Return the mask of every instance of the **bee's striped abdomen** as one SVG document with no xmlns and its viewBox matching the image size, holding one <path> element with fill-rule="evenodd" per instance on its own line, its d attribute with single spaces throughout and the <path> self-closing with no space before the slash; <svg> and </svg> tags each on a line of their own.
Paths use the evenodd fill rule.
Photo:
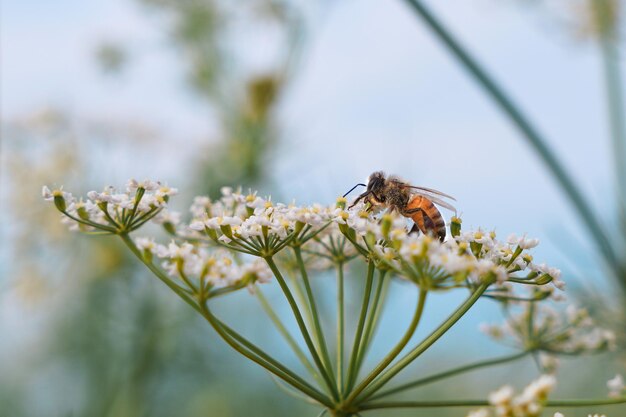
<svg viewBox="0 0 626 417">
<path fill-rule="evenodd" d="M 408 203 L 404 211 L 406 212 L 406 216 L 412 219 L 419 230 L 425 234 L 435 234 L 442 242 L 445 238 L 446 234 L 445 222 L 441 214 L 432 201 L 420 195 L 415 195 Z"/>
</svg>

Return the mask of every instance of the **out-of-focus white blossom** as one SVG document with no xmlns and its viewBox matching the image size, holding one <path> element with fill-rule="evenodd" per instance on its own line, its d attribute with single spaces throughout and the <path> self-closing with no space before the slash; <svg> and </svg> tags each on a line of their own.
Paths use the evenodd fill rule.
<svg viewBox="0 0 626 417">
<path fill-rule="evenodd" d="M 548 397 L 549 393 L 553 390 L 556 383 L 555 377 L 551 375 L 542 375 L 536 380 L 531 382 L 519 395 L 515 395 L 513 388 L 507 385 L 490 394 L 489 397 L 489 403 L 493 405 L 497 416 L 500 417 L 539 417 Z"/>
<path fill-rule="evenodd" d="M 501 325 L 481 325 L 481 330 L 496 340 L 502 341 L 508 345 L 513 344 L 522 349 L 527 349 L 531 348 L 549 354 L 582 354 L 615 349 L 615 335 L 610 331 L 597 326 L 589 316 L 586 310 L 570 306 L 564 311 L 557 310 L 545 305 L 536 305 L 532 307 L 528 306 L 517 314 L 509 314 L 507 320 Z M 532 327 L 528 326 L 531 319 Z"/>
<path fill-rule="evenodd" d="M 607 382 L 607 386 L 609 390 L 609 396 L 614 397 L 619 397 L 623 395 L 626 388 L 623 377 L 618 374 Z"/>
</svg>

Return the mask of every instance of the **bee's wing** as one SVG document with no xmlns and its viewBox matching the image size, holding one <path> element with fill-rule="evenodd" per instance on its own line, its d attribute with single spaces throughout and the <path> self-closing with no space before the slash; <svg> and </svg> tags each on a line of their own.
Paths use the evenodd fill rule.
<svg viewBox="0 0 626 417">
<path fill-rule="evenodd" d="M 425 197 L 429 197 L 429 194 L 433 194 L 432 195 L 445 197 L 453 200 L 455 201 L 457 200 L 453 197 L 440 191 L 424 187 L 416 186 L 411 185 L 398 180 L 390 180 L 405 187 L 413 189 L 418 190 L 418 193 L 425 196 Z"/>
<path fill-rule="evenodd" d="M 418 188 L 416 187 L 417 188 L 415 192 L 413 194 L 422 196 L 434 203 L 449 210 L 455 212 L 453 213 L 457 213 L 457 212 L 456 208 L 447 202 L 438 197 L 434 196 L 429 193 L 423 192 Z"/>
</svg>

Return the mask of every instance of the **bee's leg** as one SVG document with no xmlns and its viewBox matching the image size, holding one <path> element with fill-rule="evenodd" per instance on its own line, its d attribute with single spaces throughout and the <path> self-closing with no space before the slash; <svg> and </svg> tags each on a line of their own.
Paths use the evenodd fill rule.
<svg viewBox="0 0 626 417">
<path fill-rule="evenodd" d="M 412 209 L 404 210 L 402 213 L 404 216 L 414 218 L 414 215 L 420 212 L 422 213 L 423 225 L 423 230 L 420 229 L 418 225 L 414 219 L 414 224 L 408 234 L 416 233 L 420 231 L 425 234 L 430 234 L 426 232 L 432 233 L 435 229 L 435 225 L 433 221 L 426 213 L 421 207 L 417 207 Z"/>
<path fill-rule="evenodd" d="M 353 208 L 356 204 L 369 195 L 369 191 L 364 193 L 363 193 L 357 197 L 357 199 L 347 208 L 349 209 Z"/>
</svg>

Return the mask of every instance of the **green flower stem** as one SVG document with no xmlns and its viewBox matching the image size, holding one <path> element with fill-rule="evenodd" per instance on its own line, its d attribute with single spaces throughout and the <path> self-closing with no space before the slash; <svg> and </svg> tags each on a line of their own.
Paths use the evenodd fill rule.
<svg viewBox="0 0 626 417">
<path fill-rule="evenodd" d="M 367 322 L 363 338 L 363 342 L 360 347 L 357 359 L 357 373 L 361 367 L 367 352 L 369 348 L 376 324 L 380 315 L 381 307 L 380 301 L 386 281 L 385 280 L 386 270 L 380 270 L 377 285 L 374 294 L 373 303 L 367 318 Z"/>
<path fill-rule="evenodd" d="M 163 208 L 153 208 L 150 210 L 136 219 L 132 221 L 132 222 L 129 229 L 128 227 L 127 230 L 135 230 L 142 226 L 158 214 L 162 209 Z"/>
<path fill-rule="evenodd" d="M 416 330 L 422 316 L 425 304 L 427 294 L 427 290 L 420 288 L 419 293 L 418 300 L 416 304 L 416 308 L 412 319 L 407 330 L 401 339 L 396 345 L 383 359 L 363 380 L 350 394 L 346 400 L 348 404 L 352 403 L 364 389 L 366 389 L 370 383 L 387 368 L 387 367 L 401 352 L 409 342 Z"/>
<path fill-rule="evenodd" d="M 274 324 L 301 362 L 311 375 L 319 384 L 323 386 L 323 381 L 318 373 L 310 362 L 306 355 L 299 346 L 297 342 L 289 332 L 276 313 L 258 286 L 255 290 L 255 293 L 263 309 L 270 318 Z"/>
<path fill-rule="evenodd" d="M 131 239 L 129 235 L 124 233 L 118 235 L 130 249 L 148 268 L 153 273 L 182 299 L 198 312 L 202 314 L 202 310 L 195 300 L 179 286 L 168 277 L 158 268 L 152 263 L 147 261 Z"/>
<path fill-rule="evenodd" d="M 220 336 L 233 348 L 241 354 L 263 367 L 267 370 L 315 400 L 328 407 L 333 406 L 327 397 L 291 371 L 279 362 L 275 360 L 253 344 L 223 323 L 212 314 L 205 303 L 201 303 L 202 316 L 207 320 Z M 245 348 L 236 343 L 241 342 Z"/>
<path fill-rule="evenodd" d="M 375 268 L 375 264 L 373 260 L 369 258 L 365 290 L 364 290 L 362 306 L 353 344 L 352 352 L 351 352 L 345 388 L 345 392 L 349 392 L 353 387 L 357 374 L 357 363 L 358 355 L 365 325 L 365 321 L 368 310 Z"/>
<path fill-rule="evenodd" d="M 345 298 L 344 291 L 345 287 L 344 282 L 344 264 L 340 261 L 337 265 L 337 335 L 336 337 L 337 341 L 336 374 L 337 384 L 341 392 L 344 385 L 344 350 L 345 328 L 345 309 L 344 302 Z"/>
<path fill-rule="evenodd" d="M 425 351 L 450 329 L 476 302 L 488 287 L 491 283 L 483 283 L 477 287 L 466 300 L 463 304 L 462 304 L 435 330 L 411 351 L 383 373 L 374 381 L 368 389 L 364 391 L 361 397 L 364 400 L 370 397 L 387 383 L 391 379 Z"/>
<path fill-rule="evenodd" d="M 526 356 L 531 352 L 529 351 L 523 351 L 515 354 L 487 360 L 474 363 L 458 367 L 409 382 L 385 391 L 380 392 L 377 394 L 370 397 L 370 400 L 373 400 L 388 396 L 403 391 L 436 382 L 440 380 L 445 379 L 461 374 L 478 369 L 501 364 L 517 360 Z"/>
<path fill-rule="evenodd" d="M 229 345 L 242 354 L 290 384 L 315 400 L 328 407 L 333 406 L 327 397 L 296 375 L 283 365 L 266 354 L 260 349 L 224 324 L 219 321 L 216 317 L 212 315 L 204 303 L 199 304 L 166 276 L 161 270 L 151 263 L 145 260 L 141 253 L 132 240 L 127 234 L 120 234 L 121 238 L 131 250 L 154 274 L 177 294 L 181 298 L 203 316 Z M 246 349 L 238 345 L 234 339 L 245 345 Z"/>
<path fill-rule="evenodd" d="M 359 406 L 359 410 L 368 410 L 397 408 L 428 408 L 451 407 L 488 407 L 492 405 L 486 400 L 443 400 L 441 401 L 408 401 L 388 402 L 370 403 Z M 573 407 L 596 406 L 622 404 L 626 404 L 626 397 L 618 398 L 586 399 L 568 399 L 548 401 L 543 407 Z"/>
<path fill-rule="evenodd" d="M 135 202 L 134 202 L 132 210 L 128 213 L 125 208 L 123 211 L 122 221 L 121 223 L 126 226 L 131 223 L 137 211 L 138 206 L 145 193 L 145 189 L 141 188 L 138 188 L 134 197 Z"/>
<path fill-rule="evenodd" d="M 484 90 L 487 94 L 501 109 L 522 134 L 529 144 L 536 152 L 557 181 L 573 205 L 581 219 L 588 229 L 606 260 L 616 271 L 620 271 L 621 267 L 613 247 L 603 226 L 598 222 L 598 218 L 588 204 L 588 199 L 584 197 L 553 151 L 547 146 L 546 141 L 520 109 L 479 63 L 471 56 L 426 7 L 420 0 L 405 0 L 408 4 L 425 22 L 466 70 Z"/>
<path fill-rule="evenodd" d="M 103 209 L 98 203 L 98 208 L 100 208 L 100 210 L 105 216 L 105 217 L 109 222 L 116 230 L 120 230 L 120 225 L 116 220 L 112 218 L 108 211 L 108 205 L 109 204 L 105 203 L 105 208 Z"/>
<path fill-rule="evenodd" d="M 319 356 L 305 324 L 301 313 L 288 285 L 274 261 L 272 257 L 264 258 L 277 280 L 291 308 L 306 344 L 310 352 L 317 367 L 334 399 L 338 401 L 338 392 L 331 376 L 327 373 L 323 363 Z"/>
<path fill-rule="evenodd" d="M 117 233 L 117 229 L 114 228 L 106 225 L 104 225 L 87 220 L 83 220 L 72 215 L 66 211 L 61 211 L 61 213 L 75 221 L 79 223 L 103 230 L 107 230 L 109 232 L 114 233 L 112 234 Z"/>
<path fill-rule="evenodd" d="M 327 373 L 331 378 L 335 386 L 337 386 L 324 334 L 320 323 L 319 314 L 310 282 L 302 256 L 301 250 L 299 246 L 295 246 L 293 248 L 297 261 L 306 292 L 313 321 L 315 338 L 318 346 L 321 352 L 321 357 Z"/>
<path fill-rule="evenodd" d="M 294 273 L 288 273 L 288 278 L 292 285 L 293 291 L 299 305 L 304 306 L 303 309 L 304 318 L 307 326 L 307 328 L 313 328 L 313 318 L 310 309 L 305 306 L 307 306 L 306 297 L 299 281 L 295 275 L 296 271 L 291 271 Z"/>
</svg>

